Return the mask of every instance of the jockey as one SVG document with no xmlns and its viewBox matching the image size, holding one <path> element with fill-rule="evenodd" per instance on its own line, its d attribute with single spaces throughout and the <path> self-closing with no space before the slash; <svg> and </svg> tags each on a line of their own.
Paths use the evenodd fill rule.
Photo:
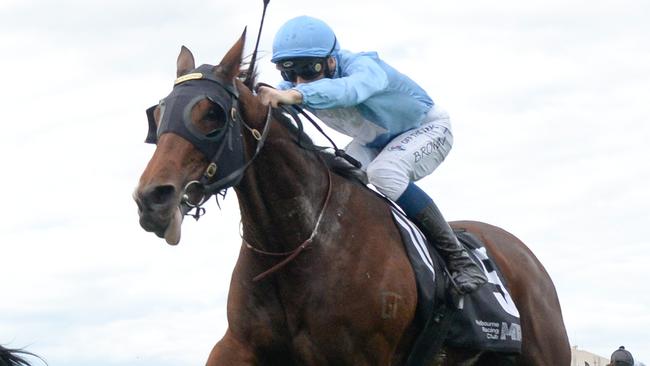
<svg viewBox="0 0 650 366">
<path fill-rule="evenodd" d="M 262 102 L 273 106 L 299 104 L 303 106 L 332 128 L 353 138 L 345 151 L 361 162 L 370 182 L 383 194 L 398 204 L 411 219 L 415 221 L 445 260 L 460 293 L 472 292 L 487 281 L 483 271 L 471 260 L 431 198 L 413 182 L 431 174 L 446 157 L 451 148 L 453 141 L 449 117 L 427 94 L 419 85 L 381 60 L 375 52 L 354 53 L 340 49 L 335 33 L 326 23 L 313 17 L 301 16 L 290 20 L 281 27 L 274 38 L 272 59 L 284 80 L 277 89 L 261 86 L 258 91 Z"/>
</svg>

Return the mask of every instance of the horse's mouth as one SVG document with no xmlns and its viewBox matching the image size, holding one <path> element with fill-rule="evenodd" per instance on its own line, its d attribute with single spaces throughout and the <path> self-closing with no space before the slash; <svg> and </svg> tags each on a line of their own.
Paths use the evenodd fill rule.
<svg viewBox="0 0 650 366">
<path fill-rule="evenodd" d="M 177 245 L 180 241 L 181 233 L 182 215 L 179 207 L 175 207 L 170 215 L 169 220 L 166 224 L 161 224 L 158 220 L 154 220 L 150 216 L 144 215 L 140 211 L 140 224 L 144 230 L 155 233 L 159 238 L 164 238 L 167 243 L 171 245 Z"/>
</svg>

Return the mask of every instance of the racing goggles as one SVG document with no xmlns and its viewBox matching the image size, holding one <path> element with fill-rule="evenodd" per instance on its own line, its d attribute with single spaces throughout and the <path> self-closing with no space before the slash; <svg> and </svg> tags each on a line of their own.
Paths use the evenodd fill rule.
<svg viewBox="0 0 650 366">
<path fill-rule="evenodd" d="M 296 82 L 298 77 L 306 81 L 312 81 L 322 74 L 325 67 L 326 58 L 314 58 L 311 57 L 307 58 L 299 58 L 283 61 L 276 64 L 276 68 L 280 71 L 282 76 L 285 81 Z"/>
</svg>

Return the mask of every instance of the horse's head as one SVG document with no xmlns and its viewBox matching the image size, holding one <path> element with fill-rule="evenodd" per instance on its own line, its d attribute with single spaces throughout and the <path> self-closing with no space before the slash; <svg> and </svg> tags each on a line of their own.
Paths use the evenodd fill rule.
<svg viewBox="0 0 650 366">
<path fill-rule="evenodd" d="M 199 206 L 213 193 L 236 184 L 241 178 L 245 164 L 241 129 L 245 123 L 239 110 L 239 87 L 243 85 L 235 80 L 240 70 L 245 36 L 245 32 L 217 66 L 203 65 L 196 67 L 192 53 L 183 46 L 177 60 L 177 77 L 172 92 L 157 105 L 147 110 L 149 121 L 149 133 L 146 141 L 158 145 L 140 180 L 133 197 L 138 205 L 141 227 L 163 238 L 170 244 L 176 244 L 180 241 L 181 223 L 185 211 L 194 206 Z"/>
</svg>

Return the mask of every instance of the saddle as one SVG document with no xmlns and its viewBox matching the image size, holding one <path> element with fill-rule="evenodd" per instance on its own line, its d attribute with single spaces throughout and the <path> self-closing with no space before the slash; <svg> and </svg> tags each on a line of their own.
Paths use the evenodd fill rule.
<svg viewBox="0 0 650 366">
<path fill-rule="evenodd" d="M 473 260 L 483 269 L 488 279 L 487 283 L 474 292 L 455 299 L 450 290 L 450 277 L 439 254 L 431 248 L 422 232 L 400 211 L 392 205 L 393 219 L 400 232 L 416 277 L 418 296 L 415 321 L 421 330 L 419 338 L 409 360 L 409 365 L 426 364 L 424 359 L 433 356 L 429 353 L 435 349 L 436 354 L 443 345 L 448 346 L 510 354 L 521 354 L 522 333 L 519 313 L 508 291 L 507 285 L 496 264 L 489 256 L 483 243 L 469 232 L 462 230 L 454 230 L 461 244 L 465 246 Z"/>
</svg>

